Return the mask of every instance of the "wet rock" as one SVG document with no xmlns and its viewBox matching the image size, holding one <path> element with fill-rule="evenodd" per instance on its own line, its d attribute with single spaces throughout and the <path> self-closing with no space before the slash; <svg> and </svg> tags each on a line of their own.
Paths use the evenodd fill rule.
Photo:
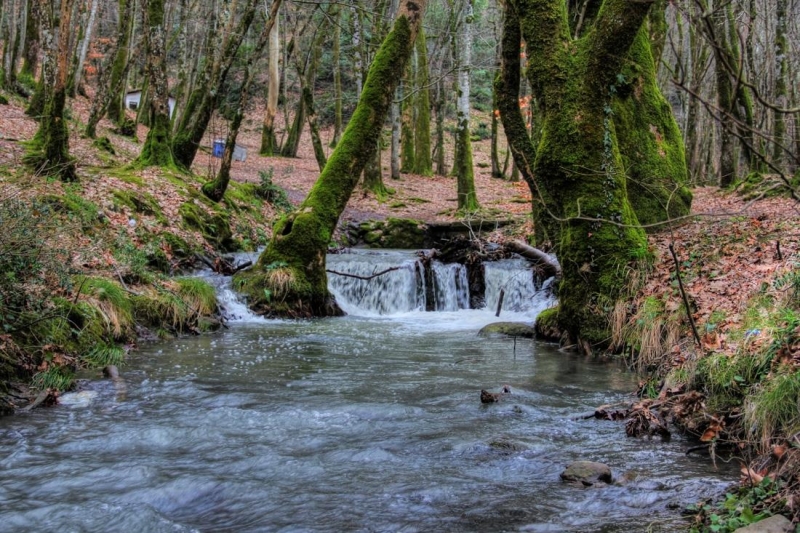
<svg viewBox="0 0 800 533">
<path fill-rule="evenodd" d="M 576 461 L 568 466 L 560 476 L 563 481 L 570 483 L 586 486 L 592 486 L 600 483 L 609 484 L 613 481 L 610 468 L 606 465 L 602 463 L 590 461 Z"/>
<path fill-rule="evenodd" d="M 74 408 L 80 408 L 87 407 L 97 398 L 98 394 L 96 391 L 88 391 L 72 392 L 63 394 L 58 397 L 58 404 L 68 406 Z"/>
<path fill-rule="evenodd" d="M 478 335 L 482 337 L 496 335 L 501 335 L 513 337 L 533 338 L 535 334 L 534 328 L 529 324 L 521 322 L 497 322 L 486 325 L 479 331 Z"/>
<path fill-rule="evenodd" d="M 741 528 L 736 529 L 733 533 L 789 533 L 794 531 L 791 521 L 781 515 L 776 515 Z"/>
<path fill-rule="evenodd" d="M 512 393 L 510 387 L 506 385 L 502 388 L 501 392 L 497 393 L 493 393 L 486 390 L 482 389 L 480 393 L 480 398 L 482 403 L 493 403 L 501 401 L 505 395 Z"/>
</svg>

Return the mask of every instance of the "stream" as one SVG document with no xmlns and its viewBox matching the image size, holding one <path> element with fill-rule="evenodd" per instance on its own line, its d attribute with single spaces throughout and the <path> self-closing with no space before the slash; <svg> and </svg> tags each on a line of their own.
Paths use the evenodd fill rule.
<svg viewBox="0 0 800 533">
<path fill-rule="evenodd" d="M 715 469 L 708 458 L 684 455 L 689 443 L 678 435 L 670 442 L 626 438 L 623 423 L 574 418 L 603 404 L 630 400 L 637 380 L 623 365 L 560 352 L 555 345 L 524 339 L 477 337 L 480 327 L 499 320 L 526 320 L 553 303 L 545 285 L 537 291 L 523 262 L 510 261 L 487 269 L 486 310 L 467 309 L 463 274 L 457 266 L 440 265 L 435 290 L 428 290 L 412 255 L 387 252 L 348 257 L 329 256 L 329 269 L 377 273 L 386 263 L 403 267 L 360 288 L 361 281 L 332 274 L 331 287 L 348 316 L 304 321 L 266 320 L 250 315 L 231 293 L 225 279 L 216 279 L 231 322 L 223 333 L 142 345 L 123 366 L 124 388 L 93 373 L 71 403 L 0 419 L 0 532 L 42 532 L 262 532 L 607 532 L 680 531 L 688 524 L 679 512 L 684 506 L 720 493 L 736 479 L 732 468 Z M 621 483 L 601 488 L 577 488 L 561 483 L 559 475 L 568 463 L 582 458 L 607 463 Z M 481 404 L 480 389 L 498 390 L 508 384 L 513 392 L 497 404 Z M 502 316 L 495 319 L 494 306 L 499 288 L 506 290 Z M 425 295 L 435 294 L 437 312 L 425 312 Z"/>
</svg>

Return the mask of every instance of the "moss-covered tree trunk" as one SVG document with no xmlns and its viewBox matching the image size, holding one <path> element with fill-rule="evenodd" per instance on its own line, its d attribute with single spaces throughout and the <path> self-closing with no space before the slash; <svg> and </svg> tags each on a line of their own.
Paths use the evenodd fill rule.
<svg viewBox="0 0 800 533">
<path fill-rule="evenodd" d="M 116 109 L 118 117 L 122 114 L 119 95 L 122 91 L 123 83 L 128 71 L 129 63 L 125 57 L 126 52 L 121 50 L 122 46 L 127 46 L 129 31 L 128 23 L 123 23 L 123 20 L 130 20 L 132 12 L 132 0 L 120 0 L 119 5 L 120 10 L 119 14 L 120 20 L 117 39 L 109 53 L 109 59 L 102 71 L 95 96 L 92 101 L 90 112 L 84 132 L 89 137 L 93 139 L 96 135 L 96 128 L 105 113 L 110 114 L 112 108 Z M 121 69 L 117 71 L 117 62 L 122 52 Z"/>
<path fill-rule="evenodd" d="M 20 74 L 34 79 L 39 62 L 39 24 L 40 12 L 37 0 L 27 0 L 26 22 L 25 39 L 23 45 L 23 62 Z"/>
<path fill-rule="evenodd" d="M 397 83 L 404 69 L 422 20 L 426 0 L 408 0 L 400 7 L 393 29 L 381 45 L 371 66 L 355 111 L 342 137 L 320 176 L 307 197 L 297 210 L 283 218 L 275 225 L 272 240 L 253 269 L 239 275 L 240 285 L 248 297 L 248 304 L 258 313 L 297 316 L 323 316 L 341 312 L 328 290 L 325 263 L 327 248 L 339 219 L 357 183 L 367 161 L 373 154 L 385 119 L 388 113 Z"/>
<path fill-rule="evenodd" d="M 148 78 L 148 89 L 151 94 L 149 113 L 150 121 L 150 127 L 141 152 L 135 163 L 142 166 L 173 167 L 175 164 L 171 149 L 170 116 L 168 102 L 169 96 L 166 66 L 166 56 L 164 22 L 164 0 L 145 0 L 143 4 L 144 10 L 144 21 L 146 29 L 147 49 L 146 69 Z"/>
<path fill-rule="evenodd" d="M 262 134 L 260 151 L 261 155 L 268 156 L 273 156 L 279 151 L 276 138 L 274 124 L 277 113 L 279 92 L 280 90 L 280 75 L 279 62 L 281 51 L 279 33 L 279 21 L 276 17 L 275 23 L 272 27 L 270 32 L 268 50 L 269 57 L 268 66 L 268 71 L 267 104 L 262 127 Z"/>
<path fill-rule="evenodd" d="M 66 96 L 69 65 L 69 32 L 74 0 L 62 0 L 60 12 L 57 18 L 48 0 L 42 0 L 40 4 L 41 11 L 45 19 L 44 33 L 47 57 L 45 62 L 52 66 L 53 82 L 49 91 L 44 92 L 44 109 L 39 124 L 39 128 L 26 153 L 25 162 L 37 172 L 46 175 L 57 176 L 63 181 L 73 181 L 77 179 L 74 160 L 69 154 L 69 133 L 64 114 L 66 103 Z M 56 25 L 58 26 L 58 40 L 53 35 Z M 45 86 L 50 80 L 46 78 L 39 84 Z"/>
<path fill-rule="evenodd" d="M 431 137 L 430 92 L 429 88 L 430 82 L 426 40 L 423 29 L 421 29 L 415 45 L 416 56 L 415 95 L 414 101 L 416 110 L 414 124 L 414 159 L 412 172 L 425 176 L 433 176 L 433 164 L 431 154 Z"/>
<path fill-rule="evenodd" d="M 543 216 L 548 218 L 564 274 L 559 289 L 558 323 L 584 351 L 607 344 L 609 337 L 608 317 L 617 301 L 625 296 L 628 270 L 648 257 L 647 240 L 628 199 L 626 177 L 613 118 L 613 88 L 626 62 L 626 53 L 635 41 L 650 8 L 650 3 L 634 0 L 604 0 L 591 28 L 578 40 L 571 36 L 565 4 L 559 0 L 515 0 L 511 2 L 519 16 L 521 32 L 528 46 L 528 56 L 535 59 L 529 63 L 528 74 L 541 113 L 542 131 L 532 172 L 534 185 L 544 201 Z M 530 163 L 514 149 L 514 157 L 521 169 Z M 505 129 L 509 139 L 522 134 Z"/>
<path fill-rule="evenodd" d="M 111 93 L 111 99 L 106 112 L 108 117 L 115 125 L 121 126 L 125 118 L 123 94 L 126 88 L 124 83 L 127 75 L 129 60 L 129 48 L 134 17 L 132 17 L 134 0 L 119 0 L 118 42 L 116 46 L 112 64 L 109 85 Z"/>
</svg>

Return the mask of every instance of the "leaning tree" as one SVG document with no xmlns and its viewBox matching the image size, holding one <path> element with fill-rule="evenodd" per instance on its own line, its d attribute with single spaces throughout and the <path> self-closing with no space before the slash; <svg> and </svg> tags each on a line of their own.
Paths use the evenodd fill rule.
<svg viewBox="0 0 800 533">
<path fill-rule="evenodd" d="M 401 78 L 421 24 L 426 0 L 406 0 L 398 10 L 393 29 L 383 41 L 371 65 L 355 111 L 341 139 L 308 195 L 298 209 L 278 221 L 274 227 L 272 239 L 254 267 L 249 271 L 239 274 L 237 284 L 247 296 L 250 307 L 262 314 L 277 314 L 293 316 L 320 316 L 338 314 L 340 310 L 328 290 L 325 263 L 327 248 L 342 212 L 358 182 L 365 165 L 377 148 L 375 141 L 379 136 L 391 104 L 397 83 Z"/>
<path fill-rule="evenodd" d="M 625 295 L 630 273 L 649 258 L 646 236 L 639 219 L 655 222 L 688 212 L 691 195 L 684 185 L 686 177 L 680 140 L 667 104 L 655 87 L 654 66 L 644 25 L 653 0 L 604 0 L 595 2 L 597 9 L 580 33 L 571 28 L 564 0 L 512 0 L 507 4 L 503 43 L 503 70 L 498 83 L 501 118 L 516 162 L 533 191 L 537 223 L 544 226 L 562 265 L 563 275 L 559 290 L 559 307 L 549 315 L 584 351 L 609 343 L 609 316 Z M 530 63 L 527 72 L 537 107 L 539 129 L 535 146 L 512 104 L 517 101 L 520 42 L 524 38 Z M 631 173 L 636 172 L 637 195 L 629 194 Z M 644 196 L 657 198 L 655 202 L 641 202 Z"/>
</svg>

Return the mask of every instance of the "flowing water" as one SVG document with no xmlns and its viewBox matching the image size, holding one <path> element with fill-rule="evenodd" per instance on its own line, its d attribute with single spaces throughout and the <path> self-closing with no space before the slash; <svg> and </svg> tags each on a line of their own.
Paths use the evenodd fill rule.
<svg viewBox="0 0 800 533">
<path fill-rule="evenodd" d="M 458 267 L 440 265 L 434 291 L 425 291 L 412 256 L 371 254 L 369 259 L 330 258 L 329 269 L 352 272 L 375 260 L 363 273 L 383 271 L 383 261 L 401 266 L 397 279 L 365 282 L 332 280 L 332 287 L 350 316 L 310 321 L 272 321 L 252 317 L 227 294 L 227 308 L 233 319 L 224 333 L 145 345 L 122 368 L 125 386 L 102 380 L 91 381 L 72 403 L 0 419 L 0 531 L 327 532 L 676 531 L 685 526 L 678 509 L 722 490 L 734 477 L 713 468 L 707 458 L 685 457 L 686 442 L 676 437 L 671 443 L 625 438 L 623 423 L 575 418 L 601 404 L 628 400 L 637 380 L 618 365 L 559 352 L 553 345 L 522 339 L 477 337 L 477 330 L 495 320 L 490 293 L 504 287 L 508 304 L 499 320 L 529 319 L 550 301 L 543 292 L 535 292 L 520 264 L 495 265 L 487 275 L 487 307 L 493 311 L 465 309 L 464 280 Z M 567 464 L 581 458 L 606 462 L 622 482 L 608 487 L 584 489 L 563 485 L 558 476 Z M 500 404 L 480 404 L 479 389 L 497 390 L 507 383 L 513 391 Z M 377 297 L 350 285 L 380 282 L 396 292 Z M 424 294 L 436 294 L 438 312 L 425 312 Z"/>
</svg>

